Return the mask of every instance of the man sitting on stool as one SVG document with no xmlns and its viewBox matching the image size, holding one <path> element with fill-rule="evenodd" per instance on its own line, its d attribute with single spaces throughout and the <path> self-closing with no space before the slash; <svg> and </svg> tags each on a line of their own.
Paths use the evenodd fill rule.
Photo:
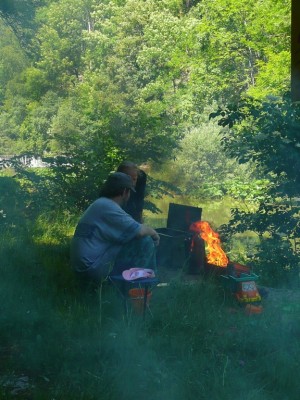
<svg viewBox="0 0 300 400">
<path fill-rule="evenodd" d="M 156 269 L 156 247 L 159 243 L 159 235 L 153 228 L 135 221 L 132 217 L 123 210 L 130 197 L 131 191 L 135 191 L 132 179 L 129 175 L 119 172 L 115 172 L 109 176 L 100 192 L 100 197 L 89 206 L 80 219 L 71 242 L 71 264 L 73 268 L 80 277 L 89 279 L 98 282 L 109 275 L 119 275 L 124 270 L 134 267 Z"/>
</svg>

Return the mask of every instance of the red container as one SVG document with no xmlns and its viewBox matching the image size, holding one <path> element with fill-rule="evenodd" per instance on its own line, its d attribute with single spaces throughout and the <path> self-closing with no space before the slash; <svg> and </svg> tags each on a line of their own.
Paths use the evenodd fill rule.
<svg viewBox="0 0 300 400">
<path fill-rule="evenodd" d="M 240 277 L 242 273 L 246 274 L 250 274 L 250 267 L 237 263 L 233 263 L 233 269 L 237 277 Z"/>
<path fill-rule="evenodd" d="M 131 300 L 131 303 L 135 312 L 139 314 L 143 314 L 144 310 L 145 290 L 146 289 L 140 288 L 131 288 L 128 293 Z M 150 299 L 152 295 L 152 292 L 148 291 L 147 295 L 146 304 L 148 307 Z"/>
</svg>

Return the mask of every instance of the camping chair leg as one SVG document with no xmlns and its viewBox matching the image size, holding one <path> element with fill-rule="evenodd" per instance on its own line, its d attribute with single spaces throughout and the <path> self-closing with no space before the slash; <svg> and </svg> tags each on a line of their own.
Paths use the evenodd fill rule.
<svg viewBox="0 0 300 400">
<path fill-rule="evenodd" d="M 143 319 L 145 319 L 146 313 L 147 304 L 148 290 L 148 285 L 145 285 L 144 297 L 143 312 Z"/>
<path fill-rule="evenodd" d="M 129 308 L 128 302 L 127 287 L 126 282 L 122 282 L 121 287 L 120 289 L 123 300 L 124 315 L 125 317 L 126 322 L 128 322 Z"/>
</svg>

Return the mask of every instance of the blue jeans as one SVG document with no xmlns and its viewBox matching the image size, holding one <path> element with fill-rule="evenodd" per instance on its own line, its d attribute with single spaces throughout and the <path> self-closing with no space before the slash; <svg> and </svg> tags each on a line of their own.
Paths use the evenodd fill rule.
<svg viewBox="0 0 300 400">
<path fill-rule="evenodd" d="M 109 267 L 105 271 L 97 269 L 90 269 L 86 271 L 76 273 L 80 281 L 83 285 L 87 282 L 92 282 L 97 285 L 101 280 L 106 278 L 108 274 L 111 275 L 120 275 L 124 270 L 136 267 L 156 270 L 156 247 L 151 237 L 147 236 L 142 238 L 134 239 L 123 245 L 116 258 L 113 264 L 112 272 L 109 272 Z"/>
<path fill-rule="evenodd" d="M 113 271 L 112 269 L 111 275 L 120 275 L 124 270 L 132 268 L 144 268 L 156 270 L 156 247 L 154 244 L 153 239 L 149 236 L 140 238 L 131 240 L 131 241 L 123 245 L 115 261 Z"/>
</svg>

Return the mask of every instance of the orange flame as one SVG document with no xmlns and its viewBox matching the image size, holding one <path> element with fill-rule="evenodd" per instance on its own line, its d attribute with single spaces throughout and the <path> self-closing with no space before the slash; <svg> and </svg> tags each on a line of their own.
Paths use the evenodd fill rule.
<svg viewBox="0 0 300 400">
<path fill-rule="evenodd" d="M 206 242 L 207 258 L 208 263 L 211 264 L 222 267 L 227 267 L 229 260 L 225 253 L 222 249 L 220 245 L 220 241 L 219 236 L 210 226 L 208 222 L 204 221 L 197 221 L 190 225 L 190 230 L 196 233 L 198 233 L 201 238 Z"/>
</svg>

